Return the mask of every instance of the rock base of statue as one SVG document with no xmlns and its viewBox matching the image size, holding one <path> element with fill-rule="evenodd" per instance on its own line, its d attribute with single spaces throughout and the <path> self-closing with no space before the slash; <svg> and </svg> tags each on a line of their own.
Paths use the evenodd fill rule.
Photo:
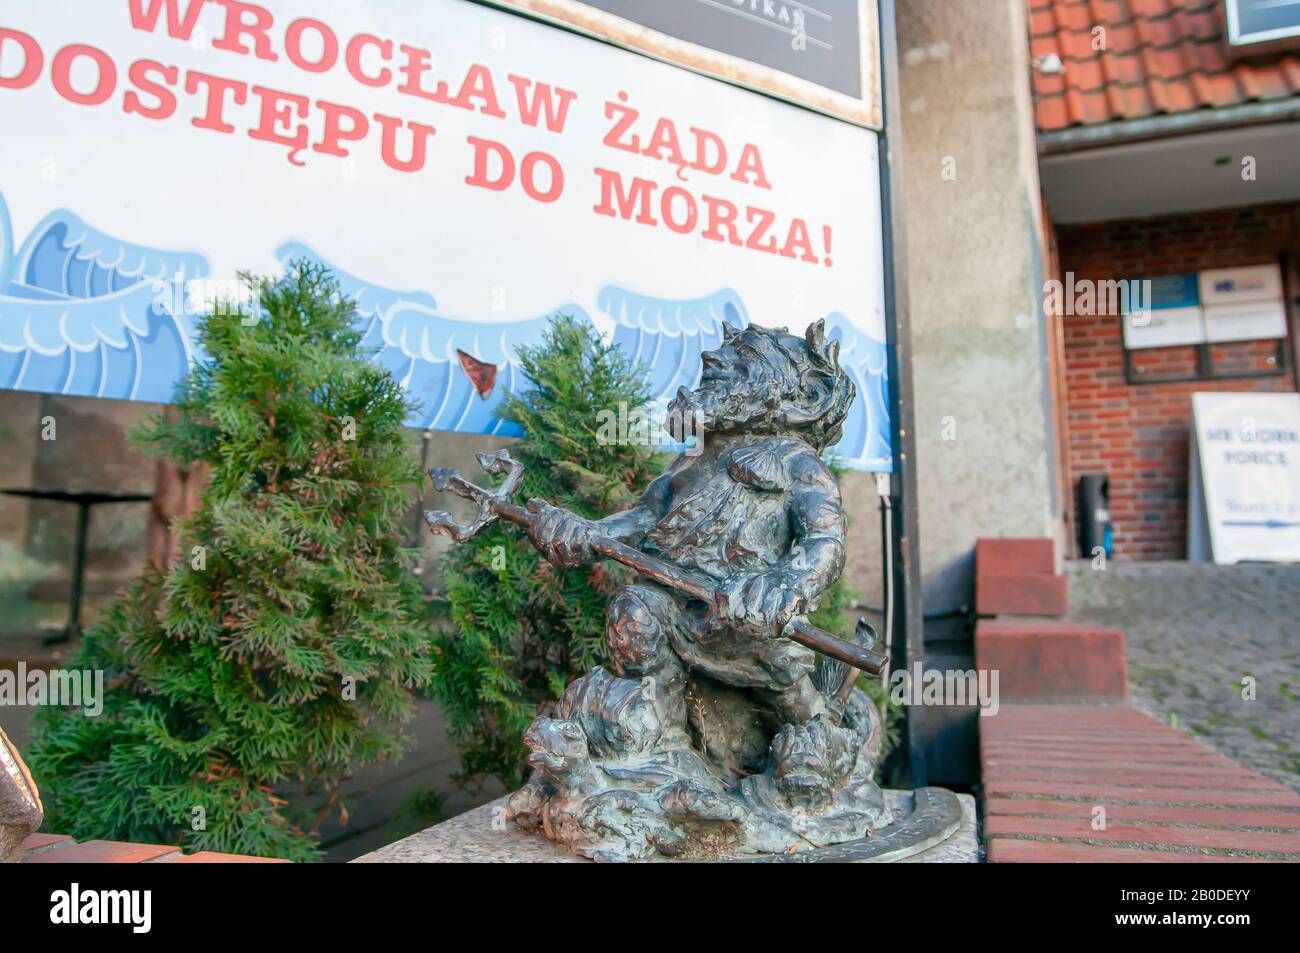
<svg viewBox="0 0 1300 953">
<path fill-rule="evenodd" d="M 819 848 L 806 844 L 789 853 L 739 855 L 722 850 L 670 859 L 656 853 L 647 862 L 681 863 L 690 861 L 761 862 L 975 863 L 980 861 L 974 798 L 937 788 L 925 788 L 915 791 L 883 790 L 882 794 L 892 822 L 867 837 L 830 847 Z M 506 819 L 506 801 L 504 797 L 356 859 L 356 863 L 584 863 L 591 862 L 539 833 L 526 831 Z"/>
<path fill-rule="evenodd" d="M 878 713 L 862 691 L 855 689 L 826 713 L 802 725 L 773 727 L 748 693 L 696 678 L 686 694 L 656 691 L 656 678 L 623 678 L 598 667 L 571 684 L 554 711 L 537 718 L 525 736 L 534 773 L 528 784 L 511 795 L 361 858 L 368 862 L 439 861 L 858 861 L 887 862 L 935 852 L 934 860 L 976 860 L 973 802 L 942 789 L 926 788 L 914 792 L 882 791 L 872 779 L 883 735 Z"/>
<path fill-rule="evenodd" d="M 656 678 L 622 678 L 598 666 L 570 685 L 553 716 L 538 717 L 523 738 L 531 750 L 532 779 L 506 801 L 507 819 L 527 830 L 540 832 L 592 861 L 619 861 L 725 853 L 783 854 L 809 847 L 824 847 L 860 840 L 893 820 L 873 776 L 883 737 L 878 713 L 862 691 L 854 688 L 846 699 L 805 724 L 778 727 L 751 694 L 696 676 L 683 691 L 662 690 Z"/>
</svg>

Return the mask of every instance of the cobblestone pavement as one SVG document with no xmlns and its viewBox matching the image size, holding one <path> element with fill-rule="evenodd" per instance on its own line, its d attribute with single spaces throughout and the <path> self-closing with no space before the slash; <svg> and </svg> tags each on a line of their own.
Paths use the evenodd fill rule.
<svg viewBox="0 0 1300 953">
<path fill-rule="evenodd" d="M 1100 572 L 1086 562 L 1069 563 L 1071 618 L 1120 628 L 1126 632 L 1131 703 L 1201 738 L 1226 755 L 1300 792 L 1300 566 L 1256 565 L 1220 566 L 1182 562 L 1126 563 L 1112 561 Z M 1249 676 L 1254 678 L 1254 701 L 1244 698 Z"/>
</svg>

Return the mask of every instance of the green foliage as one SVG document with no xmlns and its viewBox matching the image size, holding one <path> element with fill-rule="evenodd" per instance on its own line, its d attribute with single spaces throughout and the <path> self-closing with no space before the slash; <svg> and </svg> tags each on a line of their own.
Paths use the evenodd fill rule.
<svg viewBox="0 0 1300 953">
<path fill-rule="evenodd" d="M 823 595 L 818 609 L 807 617 L 811 623 L 841 638 L 851 638 L 859 614 L 854 608 L 858 596 L 849 586 L 845 577 L 841 576 Z M 890 697 L 889 687 L 877 676 L 861 673 L 856 685 L 863 690 L 879 711 L 884 729 L 884 735 L 877 769 L 900 741 L 900 727 L 903 711 Z M 877 630 L 883 639 L 884 635 L 877 624 Z"/>
<path fill-rule="evenodd" d="M 851 588 L 846 577 L 842 574 L 822 595 L 817 610 L 807 617 L 812 624 L 844 639 L 851 639 L 859 614 L 854 607 L 860 595 Z M 890 697 L 889 687 L 878 677 L 861 672 L 856 685 L 861 688 L 876 706 L 881 716 L 884 735 L 878 766 L 883 764 L 887 755 L 896 747 L 901 739 L 900 729 L 903 711 Z M 839 482 L 847 470 L 835 457 L 827 457 L 826 462 Z M 882 641 L 887 637 L 879 624 L 876 629 Z"/>
<path fill-rule="evenodd" d="M 493 525 L 473 541 L 450 550 L 445 581 L 453 629 L 439 638 L 434 694 L 444 709 L 462 753 L 460 781 L 477 783 L 493 777 L 509 788 L 518 787 L 527 777 L 522 734 L 542 705 L 558 700 L 569 682 L 606 658 L 603 634 L 606 602 L 630 576 L 623 568 L 603 561 L 584 571 L 560 572 L 541 559 L 518 528 Z M 503 416 L 521 425 L 526 435 L 510 451 L 526 467 L 520 499 L 540 498 L 595 519 L 632 505 L 665 462 L 649 447 L 598 439 L 604 413 L 617 415 L 622 404 L 631 416 L 647 404 L 644 376 L 617 347 L 605 344 L 591 327 L 558 315 L 540 347 L 521 349 L 520 360 L 535 389 L 509 398 Z"/>
<path fill-rule="evenodd" d="M 316 853 L 310 804 L 325 803 L 314 822 L 341 808 L 335 789 L 359 764 L 400 754 L 406 743 L 393 726 L 410 716 L 410 691 L 431 679 L 430 638 L 420 625 L 420 592 L 409 569 L 412 554 L 400 548 L 402 520 L 421 482 L 417 463 L 405 453 L 401 426 L 410 409 L 398 384 L 362 353 L 352 306 L 325 269 L 297 261 L 279 281 L 259 283 L 255 324 L 228 307 L 204 319 L 199 333 L 209 359 L 195 367 L 178 390 L 175 421 L 154 418 L 132 436 L 152 452 L 187 465 L 205 462 L 212 472 L 199 509 L 178 524 L 182 558 L 165 576 L 147 572 L 89 633 L 69 667 L 103 670 L 106 686 L 103 714 L 92 718 L 70 708 L 41 711 L 29 759 L 47 806 L 47 828 L 79 837 L 179 844 L 187 848 L 311 860 Z"/>
<path fill-rule="evenodd" d="M 433 787 L 422 787 L 405 796 L 401 801 L 396 812 L 386 827 L 385 839 L 388 844 L 425 830 L 448 819 L 445 793 Z"/>
</svg>

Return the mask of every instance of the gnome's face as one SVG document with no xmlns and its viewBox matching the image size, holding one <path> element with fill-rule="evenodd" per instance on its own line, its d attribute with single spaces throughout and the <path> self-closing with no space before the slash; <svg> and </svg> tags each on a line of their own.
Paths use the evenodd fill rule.
<svg viewBox="0 0 1300 953">
<path fill-rule="evenodd" d="M 725 342 L 718 349 L 703 353 L 701 380 L 694 390 L 688 391 L 683 386 L 669 405 L 669 421 L 666 429 L 677 439 L 685 439 L 674 431 L 679 425 L 686 435 L 707 431 L 722 432 L 740 429 L 766 411 L 767 397 L 779 391 L 781 372 L 751 348 L 742 347 L 737 336 Z"/>
<path fill-rule="evenodd" d="M 837 347 L 825 344 L 820 321 L 809 330 L 809 341 L 783 331 L 751 325 L 742 331 L 726 328 L 721 346 L 703 354 L 701 380 L 692 392 L 682 388 L 668 406 L 669 415 L 665 428 L 677 441 L 702 432 L 721 433 L 748 430 L 756 433 L 802 430 L 819 449 L 824 435 L 837 428 L 853 398 L 853 386 L 836 365 Z"/>
</svg>

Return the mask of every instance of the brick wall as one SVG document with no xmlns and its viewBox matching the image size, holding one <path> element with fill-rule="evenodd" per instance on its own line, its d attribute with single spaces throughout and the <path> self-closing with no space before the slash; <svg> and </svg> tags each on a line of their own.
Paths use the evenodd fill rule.
<svg viewBox="0 0 1300 953">
<path fill-rule="evenodd" d="M 1063 316 L 1066 387 L 1066 438 L 1072 502 L 1079 474 L 1106 471 L 1111 476 L 1111 507 L 1117 557 L 1135 559 L 1179 559 L 1186 555 L 1188 435 L 1191 418 L 1191 394 L 1200 391 L 1295 391 L 1294 311 L 1290 339 L 1285 343 L 1289 372 L 1284 376 L 1249 380 L 1131 385 L 1125 381 L 1120 317 L 1116 316 Z M 1060 274 L 1074 273 L 1076 279 L 1105 280 L 1277 262 L 1287 250 L 1300 250 L 1300 203 L 1276 205 L 1056 228 Z M 1218 371 L 1268 368 L 1276 349 L 1275 342 L 1239 342 L 1215 347 L 1212 354 Z M 1194 346 L 1133 351 L 1135 367 L 1154 377 L 1194 371 Z"/>
</svg>

